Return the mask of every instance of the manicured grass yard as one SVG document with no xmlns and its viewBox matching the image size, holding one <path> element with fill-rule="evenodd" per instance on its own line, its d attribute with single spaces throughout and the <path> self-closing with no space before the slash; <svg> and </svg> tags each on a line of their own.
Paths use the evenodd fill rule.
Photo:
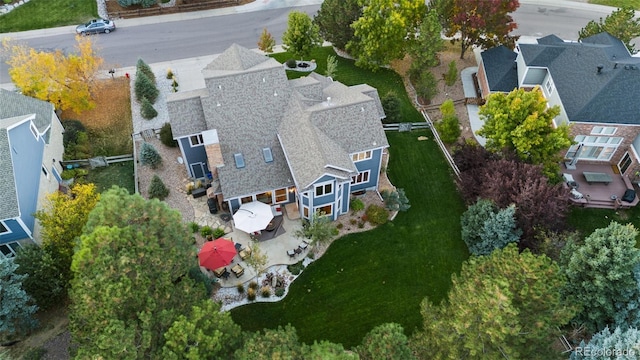
<svg viewBox="0 0 640 360">
<path fill-rule="evenodd" d="M 49 28 L 68 25 L 77 25 L 97 16 L 97 4 L 95 0 L 33 0 L 0 17 L 0 33 L 23 31 L 29 30 Z"/>
<path fill-rule="evenodd" d="M 132 195 L 135 191 L 134 170 L 133 161 L 128 161 L 119 163 L 112 164 L 106 167 L 98 168 L 90 170 L 88 175 L 86 181 L 95 184 L 99 193 L 103 192 L 109 189 L 114 185 L 127 189 Z"/>
<path fill-rule="evenodd" d="M 632 223 L 640 231 L 640 207 L 636 207 L 628 210 L 622 210 L 616 211 L 608 209 L 594 209 L 572 208 L 568 218 L 568 222 L 572 228 L 579 230 L 583 236 L 587 236 L 597 229 L 606 227 L 613 221 L 623 224 Z M 640 236 L 638 240 L 640 242 Z"/>
<path fill-rule="evenodd" d="M 615 7 L 619 7 L 628 6 L 632 7 L 637 10 L 640 10 L 640 0 L 589 0 L 589 3 L 596 4 L 605 5 Z"/>
<path fill-rule="evenodd" d="M 418 141 L 417 136 L 424 135 L 431 138 L 429 131 L 406 133 L 388 133 L 391 154 L 389 168 L 393 183 L 405 189 L 412 206 L 408 212 L 400 213 L 393 222 L 368 232 L 349 235 L 335 241 L 324 256 L 309 266 L 290 288 L 289 293 L 283 301 L 276 303 L 258 303 L 231 310 L 232 318 L 246 330 L 260 330 L 290 323 L 296 327 L 301 340 L 307 343 L 325 339 L 351 347 L 360 343 L 364 335 L 377 325 L 387 322 L 399 322 L 408 334 L 421 325 L 420 303 L 426 295 L 438 303 L 447 293 L 452 273 L 459 271 L 461 264 L 468 256 L 466 245 L 461 241 L 459 219 L 464 207 L 452 181 L 450 170 L 433 140 Z"/>
<path fill-rule="evenodd" d="M 437 146 L 432 140 L 431 131 L 417 131 L 408 133 L 386 133 L 390 143 L 390 160 L 388 172 L 394 185 L 405 189 L 412 206 L 408 212 L 399 214 L 394 221 L 369 232 L 349 235 L 335 241 L 323 257 L 309 266 L 290 288 L 288 296 L 279 303 L 258 303 L 235 309 L 231 312 L 233 318 L 245 330 L 253 331 L 290 323 L 295 326 L 302 341 L 308 343 L 318 340 L 330 340 L 349 348 L 360 343 L 364 335 L 377 325 L 387 322 L 396 322 L 403 325 L 408 335 L 421 326 L 420 303 L 426 296 L 438 303 L 447 293 L 452 273 L 459 271 L 461 264 L 469 255 L 461 239 L 459 219 L 465 208 L 453 183 L 451 171 Z M 422 117 L 411 105 L 400 77 L 392 70 L 382 70 L 374 74 L 355 67 L 352 61 L 339 58 L 339 69 L 335 79 L 349 85 L 366 83 L 377 88 L 380 96 L 392 90 L 402 99 L 404 121 L 411 122 L 423 121 Z M 323 48 L 311 55 L 318 63 L 317 72 L 324 73 L 327 55 L 333 54 L 332 48 Z M 282 63 L 291 57 L 286 53 L 273 55 Z M 290 77 L 300 77 L 305 73 L 288 72 Z M 428 137 L 428 141 L 418 141 L 420 135 Z"/>
</svg>

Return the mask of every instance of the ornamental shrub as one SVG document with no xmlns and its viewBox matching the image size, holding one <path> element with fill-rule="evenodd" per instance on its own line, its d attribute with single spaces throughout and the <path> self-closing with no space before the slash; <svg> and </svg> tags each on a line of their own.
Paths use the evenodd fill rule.
<svg viewBox="0 0 640 360">
<path fill-rule="evenodd" d="M 141 114 L 143 118 L 149 120 L 157 116 L 159 114 L 158 113 L 153 106 L 149 100 L 145 97 L 142 100 L 141 110 Z"/>
<path fill-rule="evenodd" d="M 210 226 L 206 225 L 200 228 L 200 234 L 204 237 L 206 238 L 208 236 L 213 235 L 213 230 Z"/>
<path fill-rule="evenodd" d="M 219 227 L 215 229 L 214 229 L 212 234 L 215 240 L 216 239 L 217 239 L 224 236 L 225 235 L 225 231 L 224 228 L 220 227 Z"/>
<path fill-rule="evenodd" d="M 152 144 L 145 142 L 141 145 L 140 151 L 139 160 L 142 165 L 150 166 L 154 169 L 161 165 L 162 159 L 160 155 Z"/>
<path fill-rule="evenodd" d="M 379 225 L 383 224 L 387 222 L 389 217 L 389 213 L 383 207 L 376 205 L 369 205 L 366 210 L 366 215 L 369 222 L 374 225 Z"/>
<path fill-rule="evenodd" d="M 245 289 L 242 283 L 238 283 L 240 284 L 237 284 L 237 290 L 239 294 L 243 294 L 245 290 Z"/>
<path fill-rule="evenodd" d="M 175 139 L 174 141 L 170 123 L 165 123 L 162 127 L 160 131 L 160 139 L 163 144 L 168 147 L 178 147 L 178 143 Z"/>
<path fill-rule="evenodd" d="M 412 82 L 417 94 L 424 99 L 429 101 L 438 93 L 437 86 L 437 82 L 435 78 L 431 72 L 426 70 L 419 69 L 415 70 L 410 70 L 410 76 L 411 82 Z"/>
<path fill-rule="evenodd" d="M 384 200 L 386 208 L 391 211 L 406 211 L 410 208 L 409 201 L 403 189 L 400 188 L 395 191 L 384 190 L 380 193 Z"/>
<path fill-rule="evenodd" d="M 267 298 L 271 296 L 271 291 L 270 287 L 266 286 L 263 286 L 260 291 L 262 297 Z"/>
<path fill-rule="evenodd" d="M 148 192 L 149 194 L 149 198 L 156 198 L 160 200 L 164 200 L 169 194 L 169 190 L 158 176 L 159 175 L 154 175 L 150 184 Z"/>
<path fill-rule="evenodd" d="M 285 291 L 285 289 L 283 288 L 277 288 L 275 291 L 275 295 L 278 297 L 282 297 L 284 295 Z"/>
<path fill-rule="evenodd" d="M 159 90 L 157 89 L 155 85 L 142 71 L 136 74 L 136 79 L 134 85 L 134 90 L 136 98 L 138 101 L 142 102 L 143 98 L 147 98 L 151 103 L 155 103 L 156 100 L 159 94 Z"/>
<path fill-rule="evenodd" d="M 256 298 L 256 291 L 255 289 L 250 287 L 250 288 L 247 289 L 247 297 L 248 301 L 254 301 Z"/>
<path fill-rule="evenodd" d="M 365 208 L 364 203 L 358 198 L 352 198 L 350 202 L 350 206 L 352 210 L 354 213 L 362 210 Z"/>
<path fill-rule="evenodd" d="M 65 147 L 72 143 L 74 144 L 77 143 L 78 133 L 82 132 L 86 132 L 86 127 L 78 120 L 70 119 L 66 119 L 61 121 L 61 123 L 64 129 L 63 138 L 63 143 Z"/>
<path fill-rule="evenodd" d="M 285 63 L 288 68 L 295 68 L 297 67 L 297 63 L 295 59 L 290 59 L 285 62 L 287 63 Z"/>
<path fill-rule="evenodd" d="M 187 225 L 189 229 L 192 233 L 194 233 L 198 232 L 200 228 L 199 224 L 198 224 L 194 222 L 191 222 Z"/>
<path fill-rule="evenodd" d="M 251 281 L 248 286 L 251 289 L 257 290 L 258 288 L 258 283 L 255 281 Z"/>
</svg>

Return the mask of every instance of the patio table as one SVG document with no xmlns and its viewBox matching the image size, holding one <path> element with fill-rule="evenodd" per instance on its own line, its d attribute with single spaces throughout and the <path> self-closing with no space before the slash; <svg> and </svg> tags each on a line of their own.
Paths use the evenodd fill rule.
<svg viewBox="0 0 640 360">
<path fill-rule="evenodd" d="M 608 184 L 613 181 L 610 175 L 606 173 L 596 172 L 590 172 L 585 171 L 583 174 L 587 183 L 591 184 L 594 183 L 603 183 Z"/>
</svg>

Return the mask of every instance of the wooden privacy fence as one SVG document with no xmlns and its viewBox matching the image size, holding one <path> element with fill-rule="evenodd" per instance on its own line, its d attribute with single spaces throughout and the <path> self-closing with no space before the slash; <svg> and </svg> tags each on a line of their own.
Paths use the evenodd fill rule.
<svg viewBox="0 0 640 360">
<path fill-rule="evenodd" d="M 240 4 L 240 0 L 213 0 L 202 2 L 197 2 L 189 3 L 189 0 L 182 0 L 183 3 L 178 5 L 167 7 L 162 7 L 158 6 L 150 8 L 145 8 L 139 9 L 110 12 L 109 15 L 112 18 L 130 18 L 178 13 L 205 10 L 236 6 Z M 112 2 L 117 0 L 108 0 Z"/>
<path fill-rule="evenodd" d="M 102 166 L 107 166 L 111 164 L 116 163 L 130 161 L 134 161 L 133 154 L 122 155 L 105 157 L 97 157 L 89 159 L 83 159 L 60 161 L 61 165 L 65 168 L 74 168 L 90 166 L 92 167 L 99 167 L 100 165 L 95 164 L 106 164 Z"/>
</svg>

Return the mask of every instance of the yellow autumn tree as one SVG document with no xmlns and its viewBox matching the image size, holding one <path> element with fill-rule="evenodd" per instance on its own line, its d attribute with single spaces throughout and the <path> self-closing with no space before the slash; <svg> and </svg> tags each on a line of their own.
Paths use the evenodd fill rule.
<svg viewBox="0 0 640 360">
<path fill-rule="evenodd" d="M 52 103 L 59 110 L 71 110 L 77 113 L 91 109 L 95 106 L 92 96 L 96 91 L 98 71 L 103 63 L 103 59 L 98 56 L 93 46 L 91 37 L 76 36 L 77 45 L 73 53 L 65 54 L 60 49 L 54 52 L 40 51 L 9 41 L 3 41 L 3 47 L 8 56 L 9 74 L 14 84 L 23 94 Z"/>
<path fill-rule="evenodd" d="M 61 269 L 60 274 L 67 284 L 71 277 L 71 262 L 77 240 L 80 236 L 90 213 L 99 201 L 100 195 L 93 183 L 77 184 L 71 188 L 70 194 L 59 192 L 49 194 L 42 209 L 37 211 L 35 215 L 41 225 L 42 243 L 43 248 L 55 259 Z"/>
</svg>

